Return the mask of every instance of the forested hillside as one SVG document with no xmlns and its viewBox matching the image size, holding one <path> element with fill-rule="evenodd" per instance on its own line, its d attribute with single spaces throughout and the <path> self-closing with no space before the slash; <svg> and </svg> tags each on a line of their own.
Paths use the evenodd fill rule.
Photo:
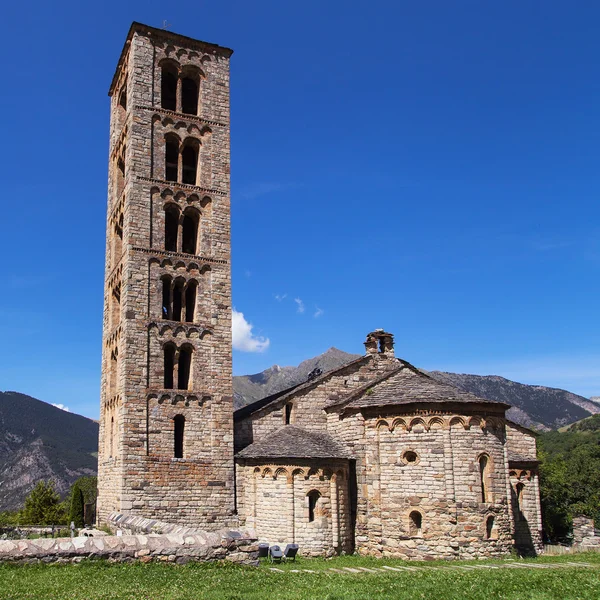
<svg viewBox="0 0 600 600">
<path fill-rule="evenodd" d="M 538 452 L 540 460 L 540 480 L 544 526 L 548 535 L 556 540 L 564 539 L 570 528 L 572 518 L 580 513 L 593 517 L 600 526 L 600 415 L 595 415 L 571 425 L 562 431 L 553 431 L 541 434 L 538 440 Z"/>
</svg>

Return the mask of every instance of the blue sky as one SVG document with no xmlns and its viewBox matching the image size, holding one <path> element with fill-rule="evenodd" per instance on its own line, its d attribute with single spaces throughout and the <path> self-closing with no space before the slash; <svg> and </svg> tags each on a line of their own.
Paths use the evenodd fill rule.
<svg viewBox="0 0 600 600">
<path fill-rule="evenodd" d="M 423 368 L 505 376 L 523 382 L 561 387 L 585 395 L 600 395 L 599 303 L 600 245 L 600 152 L 599 3 L 590 1 L 424 2 L 281 1 L 44 3 L 10 3 L 3 11 L 5 60 L 2 102 L 5 142 L 1 148 L 4 177 L 0 294 L 0 389 L 21 391 L 92 417 L 98 416 L 109 111 L 108 87 L 131 20 L 160 27 L 166 18 L 175 32 L 232 47 L 232 251 L 233 305 L 238 313 L 234 373 L 255 373 L 273 364 L 296 364 L 333 346 L 360 353 L 366 332 L 380 326 L 396 334 L 396 354 Z"/>
</svg>

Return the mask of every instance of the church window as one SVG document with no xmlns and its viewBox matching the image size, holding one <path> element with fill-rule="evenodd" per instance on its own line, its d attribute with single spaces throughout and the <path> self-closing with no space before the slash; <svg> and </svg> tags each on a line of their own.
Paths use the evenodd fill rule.
<svg viewBox="0 0 600 600">
<path fill-rule="evenodd" d="M 516 516 L 517 520 L 523 519 L 523 502 L 524 484 L 520 481 L 516 486 L 516 491 L 517 507 Z"/>
<path fill-rule="evenodd" d="M 114 417 L 111 417 L 110 427 L 110 431 L 109 452 L 109 457 L 113 457 L 114 455 Z"/>
<path fill-rule="evenodd" d="M 478 460 L 480 487 L 481 492 L 480 501 L 484 503 L 492 502 L 491 495 L 491 472 L 492 462 L 490 457 L 483 453 Z"/>
<path fill-rule="evenodd" d="M 177 279 L 173 285 L 172 296 L 173 303 L 172 308 L 172 320 L 177 321 L 181 321 L 183 302 L 183 297 L 184 279 Z"/>
<path fill-rule="evenodd" d="M 165 250 L 170 251 L 177 251 L 178 226 L 179 222 L 179 208 L 169 203 L 165 208 Z"/>
<path fill-rule="evenodd" d="M 119 106 L 125 110 L 127 110 L 127 87 L 128 86 L 124 85 L 119 95 Z"/>
<path fill-rule="evenodd" d="M 197 80 L 192 77 L 188 76 L 181 79 L 182 104 L 182 112 L 187 114 L 196 115 L 198 114 L 198 106 L 199 88 Z"/>
<path fill-rule="evenodd" d="M 418 457 L 417 453 L 411 450 L 407 450 L 403 455 L 403 460 L 405 464 L 416 464 L 418 461 Z"/>
<path fill-rule="evenodd" d="M 178 181 L 179 146 L 179 141 L 174 135 L 168 135 L 165 140 L 165 180 L 174 182 Z"/>
<path fill-rule="evenodd" d="M 185 292 L 185 321 L 190 323 L 194 322 L 194 316 L 196 301 L 198 283 L 194 280 L 190 280 L 187 285 Z"/>
<path fill-rule="evenodd" d="M 164 389 L 173 389 L 174 379 L 175 355 L 175 346 L 172 344 L 166 344 L 164 347 Z"/>
<path fill-rule="evenodd" d="M 409 516 L 409 533 L 411 537 L 417 537 L 422 535 L 422 516 L 420 512 L 416 511 L 412 511 Z"/>
<path fill-rule="evenodd" d="M 288 425 L 291 423 L 292 416 L 293 412 L 293 403 L 290 402 L 285 405 L 285 424 Z"/>
<path fill-rule="evenodd" d="M 175 69 L 172 65 L 165 65 L 162 67 L 161 78 L 161 108 L 169 110 L 176 111 L 177 97 L 177 75 Z"/>
<path fill-rule="evenodd" d="M 170 276 L 166 276 L 162 278 L 162 300 L 161 315 L 162 319 L 171 319 L 171 288 L 172 284 Z"/>
<path fill-rule="evenodd" d="M 198 153 L 198 148 L 196 144 L 190 142 L 185 145 L 181 154 L 182 156 L 182 183 L 196 185 L 197 179 Z"/>
<path fill-rule="evenodd" d="M 182 346 L 179 352 L 178 371 L 178 389 L 183 390 L 188 390 L 190 386 L 191 372 L 192 348 L 186 345 L 187 346 Z"/>
<path fill-rule="evenodd" d="M 308 514 L 308 518 L 309 522 L 313 522 L 315 519 L 315 512 L 316 506 L 321 495 L 317 490 L 312 490 L 307 494 Z"/>
<path fill-rule="evenodd" d="M 486 530 L 485 535 L 486 539 L 493 539 L 494 537 L 495 529 L 494 531 L 494 526 L 495 520 L 493 515 L 489 515 L 486 520 L 485 524 L 486 526 Z"/>
<path fill-rule="evenodd" d="M 197 211 L 193 209 L 189 209 L 185 211 L 182 223 L 182 252 L 189 254 L 196 254 L 197 239 L 198 235 L 199 215 Z"/>
<path fill-rule="evenodd" d="M 173 420 L 174 422 L 174 458 L 184 458 L 184 441 L 185 419 L 184 415 L 176 415 Z"/>
</svg>

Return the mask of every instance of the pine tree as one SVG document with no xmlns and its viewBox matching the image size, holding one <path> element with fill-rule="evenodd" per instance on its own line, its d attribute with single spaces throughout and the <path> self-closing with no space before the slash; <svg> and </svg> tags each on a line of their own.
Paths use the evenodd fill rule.
<svg viewBox="0 0 600 600">
<path fill-rule="evenodd" d="M 73 485 L 71 491 L 70 513 L 69 520 L 74 523 L 76 527 L 80 528 L 84 526 L 84 494 L 77 480 Z"/>
<path fill-rule="evenodd" d="M 19 518 L 20 524 L 29 525 L 46 525 L 61 524 L 65 522 L 65 516 L 59 495 L 55 490 L 53 481 L 39 481 L 30 494 L 26 497 L 24 507 L 20 513 Z"/>
</svg>

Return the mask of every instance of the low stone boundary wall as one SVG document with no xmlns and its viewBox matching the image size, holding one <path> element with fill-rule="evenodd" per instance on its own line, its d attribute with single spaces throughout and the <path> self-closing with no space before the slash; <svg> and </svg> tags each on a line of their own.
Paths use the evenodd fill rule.
<svg viewBox="0 0 600 600">
<path fill-rule="evenodd" d="M 162 535 L 125 535 L 117 536 L 22 540 L 0 540 L 0 561 L 25 563 L 78 562 L 86 558 L 100 558 L 107 559 L 111 562 L 128 562 L 139 560 L 143 562 L 160 561 L 182 564 L 192 561 L 207 561 L 224 560 L 245 564 L 258 564 L 258 548 L 254 534 L 249 531 L 221 531 L 212 533 L 205 532 L 185 535 L 178 533 Z"/>
<path fill-rule="evenodd" d="M 126 533 L 131 534 L 160 534 L 205 535 L 206 531 L 201 529 L 188 526 L 178 525 L 141 517 L 128 515 L 125 513 L 112 512 L 109 517 L 107 524 L 114 530 L 121 530 Z M 232 530 L 233 537 L 256 537 L 253 531 L 248 529 L 241 530 Z M 227 530 L 220 530 L 218 533 L 226 535 Z"/>
</svg>

